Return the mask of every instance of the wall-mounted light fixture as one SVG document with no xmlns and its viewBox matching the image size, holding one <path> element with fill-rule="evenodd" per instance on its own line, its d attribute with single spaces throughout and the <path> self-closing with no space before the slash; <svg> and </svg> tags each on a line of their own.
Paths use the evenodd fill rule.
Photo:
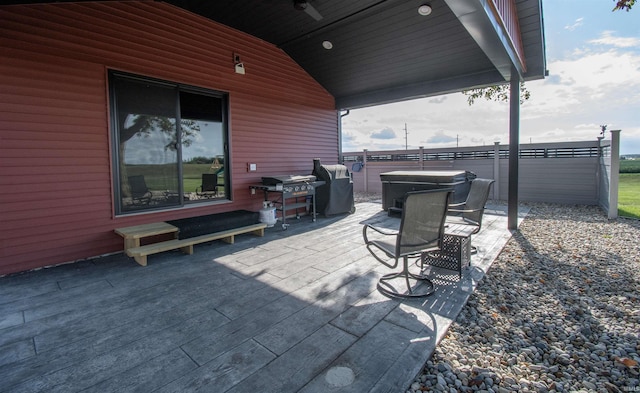
<svg viewBox="0 0 640 393">
<path fill-rule="evenodd" d="M 233 53 L 233 58 L 235 70 L 236 73 L 244 75 L 245 74 L 245 70 L 244 65 L 241 60 L 240 55 L 236 53 Z"/>
<path fill-rule="evenodd" d="M 427 16 L 431 14 L 432 12 L 432 7 L 428 4 L 424 4 L 418 7 L 418 13 L 422 16 Z"/>
<path fill-rule="evenodd" d="M 331 50 L 333 47 L 333 45 L 331 41 L 326 40 L 322 42 L 322 44 L 323 48 L 327 50 Z"/>
</svg>

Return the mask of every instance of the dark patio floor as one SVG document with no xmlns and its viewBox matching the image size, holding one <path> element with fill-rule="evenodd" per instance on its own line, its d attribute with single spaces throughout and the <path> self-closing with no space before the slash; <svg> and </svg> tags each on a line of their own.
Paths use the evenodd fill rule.
<svg viewBox="0 0 640 393">
<path fill-rule="evenodd" d="M 492 206 L 486 211 L 482 231 L 471 239 L 479 250 L 459 281 L 456 272 L 437 270 L 430 272 L 438 291 L 424 300 L 394 300 L 380 295 L 376 289 L 377 278 L 390 271 L 372 258 L 362 243 L 362 222 L 400 221 L 396 218 L 388 218 L 379 203 L 359 203 L 355 214 L 318 219 L 314 224 L 309 217 L 287 221 L 292 224 L 285 232 L 279 225 L 266 229 L 266 236 L 238 235 L 235 244 L 216 242 L 196 246 L 193 255 L 170 252 L 149 256 L 149 265 L 143 268 L 122 254 L 0 278 L 0 391 L 5 392 L 246 392 L 404 392 L 425 363 L 477 284 L 511 235 L 507 228 L 506 206 Z"/>
</svg>

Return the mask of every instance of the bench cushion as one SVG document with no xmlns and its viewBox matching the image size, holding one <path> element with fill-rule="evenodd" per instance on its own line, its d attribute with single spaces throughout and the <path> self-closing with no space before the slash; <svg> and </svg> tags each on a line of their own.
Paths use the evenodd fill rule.
<svg viewBox="0 0 640 393">
<path fill-rule="evenodd" d="M 178 239 L 185 239 L 199 236 L 228 230 L 260 223 L 259 218 L 259 212 L 253 212 L 245 210 L 237 210 L 229 212 L 207 215 L 168 221 L 168 223 L 179 228 Z"/>
</svg>

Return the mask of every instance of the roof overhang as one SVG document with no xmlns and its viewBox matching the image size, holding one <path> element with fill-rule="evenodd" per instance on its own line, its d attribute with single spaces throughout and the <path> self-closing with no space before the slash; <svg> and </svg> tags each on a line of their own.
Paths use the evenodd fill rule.
<svg viewBox="0 0 640 393">
<path fill-rule="evenodd" d="M 525 80 L 544 78 L 546 70 L 541 0 L 319 0 L 306 1 L 318 14 L 294 8 L 293 0 L 245 0 L 223 1 L 197 0 L 164 0 L 168 3 L 257 37 L 282 49 L 335 97 L 337 109 L 347 109 L 436 95 L 509 82 L 513 69 Z M 515 9 L 513 21 L 517 24 L 520 37 L 511 37 L 504 19 L 496 15 L 496 4 L 504 4 Z M 431 14 L 425 16 L 418 14 L 418 7 L 427 3 L 433 8 Z M 54 2 L 19 0 L 8 2 L 16 4 Z M 520 54 L 513 38 L 521 41 Z M 325 41 L 331 42 L 331 50 L 322 46 Z"/>
</svg>

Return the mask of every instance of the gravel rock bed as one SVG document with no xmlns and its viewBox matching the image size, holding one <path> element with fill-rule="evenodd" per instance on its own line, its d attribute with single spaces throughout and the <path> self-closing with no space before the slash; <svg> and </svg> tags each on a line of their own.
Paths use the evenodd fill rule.
<svg viewBox="0 0 640 393">
<path fill-rule="evenodd" d="M 406 392 L 415 393 L 427 391 L 462 392 L 640 392 L 640 221 L 621 218 L 610 222 L 599 207 L 544 204 L 532 204 L 530 213 L 496 260 L 420 374 Z"/>
</svg>

